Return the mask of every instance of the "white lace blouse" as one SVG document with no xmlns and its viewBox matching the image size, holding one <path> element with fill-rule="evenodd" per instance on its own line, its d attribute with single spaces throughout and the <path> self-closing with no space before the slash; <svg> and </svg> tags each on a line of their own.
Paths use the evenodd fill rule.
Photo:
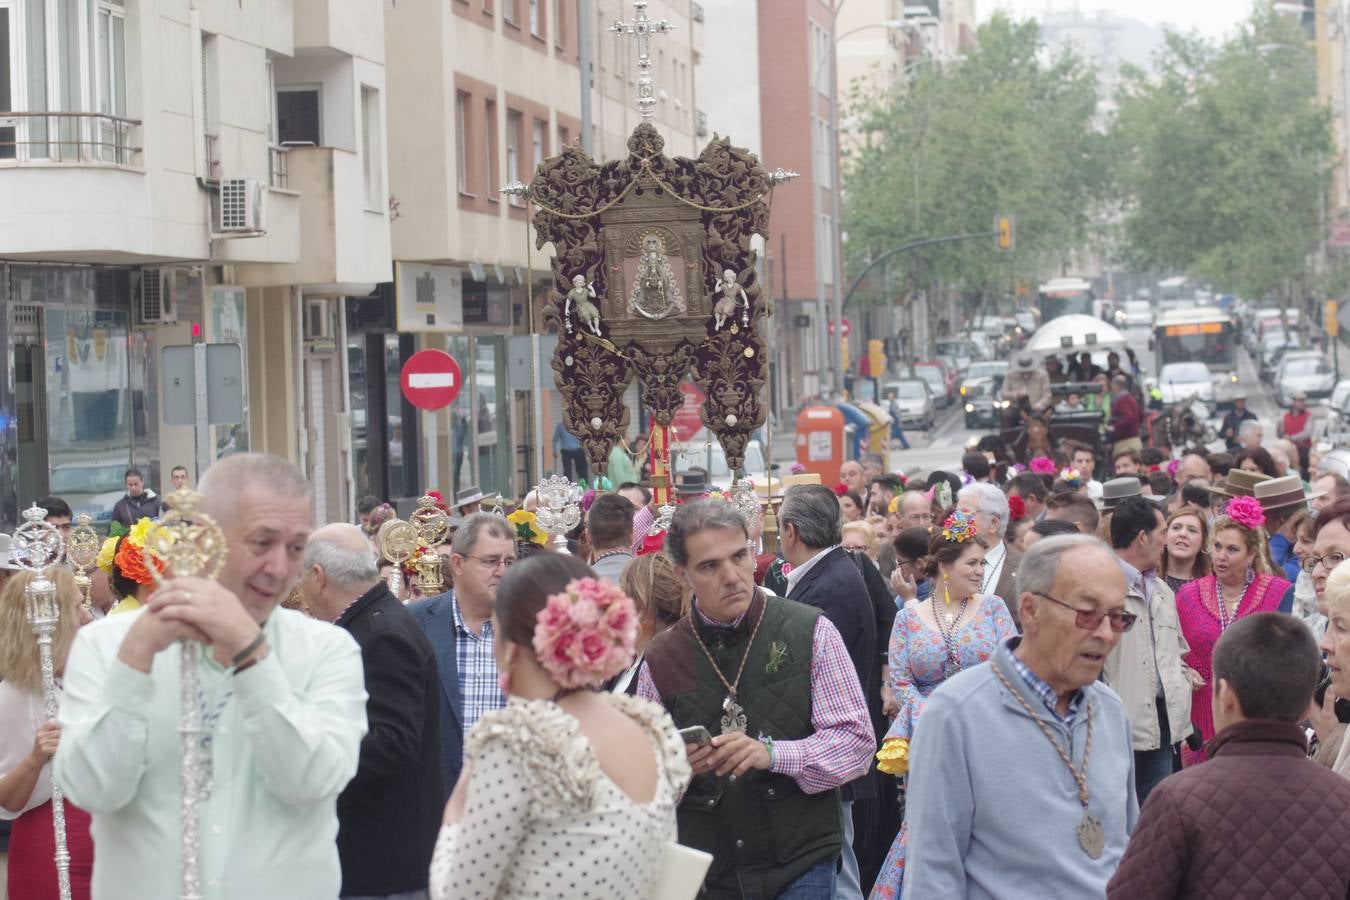
<svg viewBox="0 0 1350 900">
<path fill-rule="evenodd" d="M 501 900 L 604 900 L 649 897 L 665 845 L 676 838 L 675 805 L 691 775 L 683 743 L 664 709 L 648 701 L 624 695 L 601 695 L 641 726 L 650 738 L 658 763 L 657 787 L 652 802 L 636 804 L 604 774 L 576 719 L 551 702 L 511 699 L 507 707 L 484 715 L 467 738 L 464 761 L 472 767 L 464 818 L 456 825 L 442 825 L 430 868 L 431 899 L 494 898 Z"/>
</svg>

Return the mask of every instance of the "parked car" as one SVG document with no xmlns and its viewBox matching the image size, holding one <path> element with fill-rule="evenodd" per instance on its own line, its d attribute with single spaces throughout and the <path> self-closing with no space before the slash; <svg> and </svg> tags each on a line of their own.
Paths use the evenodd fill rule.
<svg viewBox="0 0 1350 900">
<path fill-rule="evenodd" d="M 932 430 L 936 417 L 936 402 L 929 382 L 921 378 L 914 378 L 888 382 L 884 386 L 884 396 L 888 406 L 893 398 L 901 413 L 901 424 L 903 428 L 917 428 L 923 430 Z"/>
<path fill-rule="evenodd" d="M 1322 405 L 1326 410 L 1320 429 L 1320 439 L 1339 445 L 1350 444 L 1350 377 L 1337 382 L 1330 396 Z"/>
<path fill-rule="evenodd" d="M 980 358 L 977 348 L 970 340 L 962 338 L 938 340 L 935 345 L 935 353 L 940 356 L 950 356 L 955 360 L 957 369 L 963 371 L 976 359 Z"/>
<path fill-rule="evenodd" d="M 113 507 L 125 494 L 124 474 L 127 467 L 125 460 L 118 462 L 107 462 L 91 460 L 59 464 L 50 471 L 48 488 L 52 494 L 66 500 L 76 514 L 83 513 L 88 514 L 94 524 L 110 522 Z"/>
<path fill-rule="evenodd" d="M 1188 361 L 1163 365 L 1158 378 L 1158 387 L 1163 403 L 1169 405 L 1183 401 L 1190 397 L 1195 397 L 1207 404 L 1212 404 L 1215 396 L 1214 379 L 1207 365 L 1201 362 Z"/>
<path fill-rule="evenodd" d="M 934 395 L 935 401 L 939 408 L 946 408 L 955 400 L 957 389 L 955 369 L 940 361 L 926 361 L 913 364 L 914 376 L 927 382 Z"/>
<path fill-rule="evenodd" d="M 1330 396 L 1335 386 L 1336 378 L 1332 367 L 1319 351 L 1285 352 L 1274 381 L 1276 403 L 1281 406 L 1290 406 L 1294 393 L 1304 392 L 1309 399 L 1325 398 Z"/>
<path fill-rule="evenodd" d="M 711 489 L 726 491 L 732 486 L 733 474 L 727 464 L 725 453 L 719 442 L 695 435 L 695 440 L 685 444 L 671 444 L 672 469 L 678 483 L 691 469 L 698 468 L 706 470 Z M 759 440 L 750 440 L 746 445 L 743 473 L 758 485 L 769 483 L 768 472 L 763 446 Z"/>
<path fill-rule="evenodd" d="M 1261 381 L 1269 383 L 1274 377 L 1282 356 L 1288 351 L 1300 349 L 1296 347 L 1290 342 L 1290 338 L 1280 333 L 1272 333 L 1260 346 L 1258 358 L 1259 377 Z"/>
</svg>

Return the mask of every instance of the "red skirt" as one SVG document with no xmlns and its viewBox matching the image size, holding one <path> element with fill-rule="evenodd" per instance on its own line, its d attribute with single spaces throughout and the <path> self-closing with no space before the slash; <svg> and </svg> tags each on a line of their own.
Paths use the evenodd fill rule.
<svg viewBox="0 0 1350 900">
<path fill-rule="evenodd" d="M 8 859 L 8 893 L 10 900 L 60 900 L 55 862 L 55 837 L 52 820 L 52 807 L 50 801 L 25 813 L 13 822 Z M 64 806 L 67 848 L 71 857 L 70 876 L 73 900 L 89 900 L 93 857 L 93 845 L 89 829 L 91 816 L 67 801 Z"/>
</svg>

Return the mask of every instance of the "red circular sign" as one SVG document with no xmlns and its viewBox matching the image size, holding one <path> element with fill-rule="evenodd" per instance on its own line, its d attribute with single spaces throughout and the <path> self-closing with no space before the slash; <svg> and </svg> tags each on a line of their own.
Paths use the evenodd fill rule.
<svg viewBox="0 0 1350 900">
<path fill-rule="evenodd" d="M 437 349 L 424 349 L 413 354 L 403 366 L 401 374 L 401 386 L 404 397 L 416 408 L 431 411 L 441 409 L 451 404 L 457 398 L 462 386 L 462 376 L 460 366 L 448 353 Z"/>
</svg>

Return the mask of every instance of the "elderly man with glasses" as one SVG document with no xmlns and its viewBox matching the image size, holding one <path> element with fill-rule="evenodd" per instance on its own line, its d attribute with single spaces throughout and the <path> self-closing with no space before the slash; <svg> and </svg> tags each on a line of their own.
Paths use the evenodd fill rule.
<svg viewBox="0 0 1350 900">
<path fill-rule="evenodd" d="M 505 698 L 498 684 L 498 671 L 494 655 L 491 618 L 499 582 L 516 558 L 514 530 L 505 518 L 482 512 L 471 514 L 455 533 L 451 546 L 451 564 L 454 574 L 454 589 L 408 607 L 434 646 L 442 696 L 440 708 L 442 788 L 446 799 L 457 781 L 462 767 L 464 738 L 484 713 L 505 706 Z"/>
<path fill-rule="evenodd" d="M 1094 536 L 1076 535 L 1040 539 L 1021 559 L 1016 593 L 1024 633 L 1003 643 L 988 662 L 950 678 L 931 695 L 911 743 L 906 813 L 910 834 L 904 889 L 906 897 L 981 897 L 1000 896 L 1038 896 L 1052 883 L 1060 896 L 1102 896 L 1123 855 L 1128 836 L 1138 816 L 1130 726 L 1121 699 L 1099 679 L 1110 652 L 1138 618 L 1125 607 L 1126 580 L 1110 549 Z"/>
</svg>

